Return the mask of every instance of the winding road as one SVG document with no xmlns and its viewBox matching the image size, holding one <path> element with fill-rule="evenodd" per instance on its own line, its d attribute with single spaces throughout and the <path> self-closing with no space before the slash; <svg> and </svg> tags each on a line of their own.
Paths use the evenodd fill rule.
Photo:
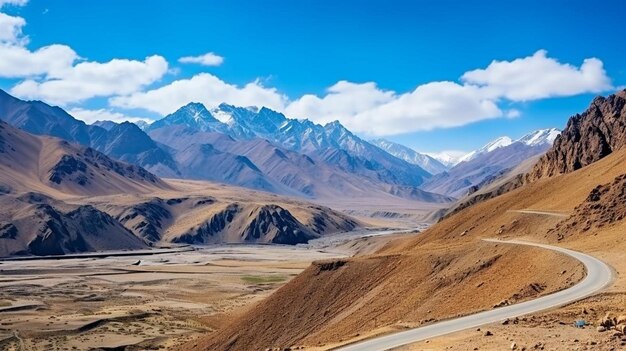
<svg viewBox="0 0 626 351">
<path fill-rule="evenodd" d="M 532 300 L 521 303 L 498 308 L 454 319 L 443 321 L 426 326 L 370 339 L 335 349 L 342 351 L 374 351 L 387 350 L 420 341 L 504 320 L 561 306 L 584 298 L 594 294 L 605 288 L 611 283 L 613 276 L 611 268 L 603 262 L 587 254 L 559 247 L 548 245 L 522 241 L 504 241 L 493 239 L 482 239 L 491 242 L 504 244 L 533 246 L 562 253 L 579 260 L 586 268 L 586 277 L 579 283 L 567 289 Z"/>
</svg>

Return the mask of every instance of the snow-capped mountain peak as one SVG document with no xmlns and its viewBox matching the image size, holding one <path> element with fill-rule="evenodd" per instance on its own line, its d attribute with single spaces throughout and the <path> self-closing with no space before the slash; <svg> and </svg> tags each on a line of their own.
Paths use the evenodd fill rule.
<svg viewBox="0 0 626 351">
<path fill-rule="evenodd" d="M 482 147 L 478 149 L 471 152 L 459 159 L 459 163 L 462 162 L 466 162 L 471 160 L 483 154 L 491 152 L 499 148 L 504 147 L 511 145 L 513 141 L 510 137 L 506 136 L 502 136 L 488 143 Z"/>
<path fill-rule="evenodd" d="M 434 158 L 428 155 L 420 153 L 403 145 L 392 142 L 385 139 L 374 139 L 369 142 L 377 146 L 392 155 L 405 161 L 419 166 L 431 174 L 437 174 L 446 171 L 448 167 Z"/>
<path fill-rule="evenodd" d="M 513 141 L 510 137 L 506 136 L 502 136 L 487 144 L 477 151 L 482 152 L 490 152 L 495 150 L 496 149 L 507 146 L 513 143 Z"/>
<path fill-rule="evenodd" d="M 461 158 L 465 156 L 468 152 L 458 151 L 443 151 L 441 152 L 434 152 L 426 153 L 426 155 L 430 156 L 444 165 L 448 168 L 452 167 L 459 163 Z"/>
<path fill-rule="evenodd" d="M 150 125 L 146 127 L 146 131 L 154 130 L 165 126 L 176 125 L 180 125 L 203 131 L 216 130 L 225 130 L 226 126 L 212 115 L 211 113 L 203 104 L 192 102 L 180 108 L 173 113 L 160 120 L 154 122 Z"/>
<path fill-rule="evenodd" d="M 515 141 L 523 143 L 529 146 L 537 146 L 546 144 L 548 145 L 552 145 L 557 136 L 560 134 L 560 130 L 555 128 L 551 128 L 547 129 L 543 129 L 532 132 L 525 135 Z"/>
</svg>

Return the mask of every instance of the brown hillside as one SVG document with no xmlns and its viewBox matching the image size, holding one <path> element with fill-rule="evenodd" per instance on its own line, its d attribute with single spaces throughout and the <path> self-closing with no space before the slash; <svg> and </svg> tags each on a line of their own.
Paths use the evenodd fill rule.
<svg viewBox="0 0 626 351">
<path fill-rule="evenodd" d="M 616 177 L 626 172 L 626 151 L 622 150 L 578 171 L 538 181 L 498 197 L 465 209 L 414 238 L 392 243 L 374 256 L 353 259 L 332 265 L 316 264 L 232 324 L 203 340 L 195 342 L 195 349 L 249 350 L 298 345 L 312 346 L 339 342 L 362 335 L 381 332 L 406 325 L 417 325 L 433 319 L 437 320 L 492 307 L 506 299 L 513 301 L 560 289 L 581 277 L 581 270 L 576 262 L 543 250 L 489 244 L 479 241 L 483 237 L 518 238 L 558 243 L 558 235 L 551 230 L 562 218 L 518 213 L 513 211 L 520 209 L 538 209 L 571 213 L 577 205 L 583 202 L 598 184 L 609 183 Z M 584 250 L 591 248 L 620 270 L 622 262 L 619 258 L 626 247 L 623 241 L 615 241 L 612 235 L 599 230 L 593 240 L 567 240 L 568 246 Z M 604 241 L 600 235 L 608 235 Z"/>
<path fill-rule="evenodd" d="M 99 195 L 129 193 L 145 193 L 172 188 L 166 183 L 141 167 L 114 160 L 95 150 L 72 144 L 57 138 L 33 135 L 0 121 L 0 187 L 6 193 L 17 193 L 29 191 L 35 191 L 58 197 L 66 197 L 72 195 Z"/>
</svg>

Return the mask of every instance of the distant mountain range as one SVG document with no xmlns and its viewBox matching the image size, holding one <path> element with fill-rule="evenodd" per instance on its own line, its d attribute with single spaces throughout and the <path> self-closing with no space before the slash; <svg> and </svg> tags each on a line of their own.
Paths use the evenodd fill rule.
<svg viewBox="0 0 626 351">
<path fill-rule="evenodd" d="M 209 180 L 272 192 L 278 194 L 328 200 L 339 198 L 399 198 L 419 201 L 445 203 L 463 195 L 468 189 L 534 155 L 545 152 L 559 130 L 543 130 L 531 133 L 515 141 L 507 137 L 500 138 L 462 157 L 459 163 L 451 167 L 430 156 L 419 153 L 405 146 L 382 139 L 366 141 L 355 135 L 337 121 L 322 125 L 306 120 L 291 119 L 280 113 L 264 107 L 238 107 L 226 104 L 210 109 L 199 103 L 189 103 L 171 114 L 151 124 L 116 123 L 109 121 L 99 121 L 89 126 L 58 107 L 53 107 L 39 101 L 22 101 L 0 90 L 0 118 L 17 127 L 34 134 L 55 136 L 71 142 L 90 147 L 112 158 L 140 166 L 160 177 Z"/>
<path fill-rule="evenodd" d="M 477 186 L 493 181 L 497 177 L 502 176 L 526 160 L 544 153 L 549 149 L 560 132 L 557 128 L 534 131 L 516 140 L 506 137 L 500 137 L 480 148 L 465 155 L 458 164 L 448 170 L 429 179 L 421 188 L 425 190 L 458 198 L 465 196 L 472 187 L 474 192 Z"/>
<path fill-rule="evenodd" d="M 296 244 L 327 234 L 351 230 L 362 225 L 357 220 L 326 207 L 309 203 L 207 182 L 165 181 L 141 167 L 115 160 L 94 149 L 49 136 L 36 136 L 0 120 L 0 257 L 15 255 L 57 255 L 87 251 L 140 249 L 163 243 L 177 243 L 200 244 L 229 242 Z"/>
<path fill-rule="evenodd" d="M 154 123 L 140 127 L 130 122 L 119 123 L 99 121 L 90 126 L 74 118 L 62 109 L 37 101 L 22 101 L 0 90 L 0 118 L 33 134 L 54 136 L 92 148 L 114 158 L 138 165 L 161 177 L 210 180 L 283 194 L 322 199 L 367 197 L 402 198 L 420 201 L 448 202 L 450 198 L 426 192 L 418 187 L 432 175 L 419 166 L 397 158 L 351 133 L 338 122 L 320 125 L 307 120 L 289 119 L 282 114 L 266 108 L 244 108 L 223 104 L 209 111 L 202 104 L 192 103 Z"/>
<path fill-rule="evenodd" d="M 282 114 L 266 108 L 244 108 L 223 104 L 209 111 L 202 104 L 191 103 L 145 128 L 150 136 L 156 141 L 174 150 L 172 154 L 182 175 L 188 178 L 215 180 L 290 195 L 301 195 L 314 198 L 345 197 L 358 197 L 379 193 L 418 200 L 438 198 L 425 193 L 418 188 L 431 174 L 418 166 L 397 158 L 356 136 L 338 122 L 329 123 L 323 126 L 307 120 L 289 119 Z M 219 161 L 220 167 L 211 166 Z M 447 201 L 445 197 L 440 197 L 439 201 Z"/>
</svg>

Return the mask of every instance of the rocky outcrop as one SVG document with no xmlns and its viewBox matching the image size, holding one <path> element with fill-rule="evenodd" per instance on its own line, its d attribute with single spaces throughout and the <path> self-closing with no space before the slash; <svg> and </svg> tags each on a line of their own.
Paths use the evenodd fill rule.
<svg viewBox="0 0 626 351">
<path fill-rule="evenodd" d="M 254 242 L 270 242 L 276 244 L 280 244 L 293 245 L 307 242 L 311 239 L 318 237 L 318 235 L 298 221 L 290 212 L 279 206 L 275 205 L 264 205 L 257 210 L 256 215 L 250 222 L 243 231 L 242 236 L 245 241 Z"/>
<path fill-rule="evenodd" d="M 149 201 L 137 204 L 127 209 L 116 218 L 137 236 L 151 243 L 158 242 L 161 238 L 163 229 L 166 222 L 171 220 L 173 216 L 168 207 L 176 202 L 165 201 L 159 198 L 155 198 Z"/>
<path fill-rule="evenodd" d="M 195 244 L 214 242 L 218 240 L 213 238 L 225 231 L 227 227 L 241 211 L 241 207 L 237 204 L 232 204 L 215 214 L 198 227 L 192 228 L 187 232 L 173 239 L 173 242 Z"/>
<path fill-rule="evenodd" d="M 573 214 L 568 218 L 560 222 L 547 233 L 550 235 L 556 235 L 559 240 L 573 235 L 579 233 L 583 233 L 609 225 L 626 218 L 626 174 L 615 178 L 611 183 L 600 185 L 593 189 L 588 196 L 585 201 L 576 207 Z"/>
<path fill-rule="evenodd" d="M 539 161 L 528 175 L 526 180 L 530 181 L 574 171 L 599 160 L 626 145 L 626 89 L 613 95 L 595 98 L 587 110 L 570 118 L 566 127 L 555 141 L 553 146 Z"/>
<path fill-rule="evenodd" d="M 87 170 L 87 165 L 83 162 L 75 157 L 70 155 L 63 155 L 59 161 L 53 167 L 50 171 L 50 175 L 49 180 L 54 183 L 61 184 L 65 180 L 69 178 L 80 185 L 87 185 L 89 181 L 85 173 Z"/>
<path fill-rule="evenodd" d="M 120 223 L 108 214 L 88 205 L 78 206 L 70 206 L 60 203 L 38 203 L 32 204 L 17 198 L 2 198 L 2 206 L 9 206 L 14 212 L 6 215 L 9 219 L 0 224 L 0 256 L 21 255 L 56 255 L 104 250 L 140 249 L 148 246 L 143 241 L 135 236 Z"/>
<path fill-rule="evenodd" d="M 316 232 L 300 222 L 287 210 L 277 205 L 244 206 L 234 202 L 213 215 L 200 225 L 173 239 L 173 242 L 195 244 L 201 244 L 221 242 L 227 242 L 268 243 L 293 245 L 306 242 L 319 236 Z"/>
</svg>

